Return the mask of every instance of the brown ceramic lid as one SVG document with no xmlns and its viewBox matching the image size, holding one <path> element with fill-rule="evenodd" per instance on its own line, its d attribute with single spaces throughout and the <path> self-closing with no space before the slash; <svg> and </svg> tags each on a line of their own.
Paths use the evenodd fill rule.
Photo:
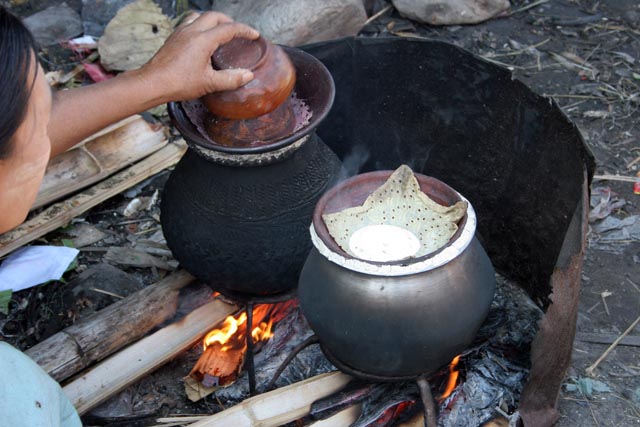
<svg viewBox="0 0 640 427">
<path fill-rule="evenodd" d="M 240 38 L 233 39 L 216 50 L 212 58 L 213 67 L 219 70 L 243 68 L 253 70 L 258 67 L 265 56 L 267 49 L 267 42 L 262 36 L 255 40 L 251 40 Z"/>
<path fill-rule="evenodd" d="M 217 69 L 242 68 L 250 69 L 253 73 L 254 79 L 239 89 L 215 92 L 206 95 L 201 99 L 207 109 L 214 115 L 218 117 L 237 120 L 252 119 L 271 112 L 284 102 L 290 95 L 294 87 L 296 79 L 295 69 L 290 59 L 281 47 L 271 44 L 261 37 L 256 40 L 249 40 L 238 38 L 234 39 L 217 49 L 212 58 L 212 66 Z"/>
</svg>

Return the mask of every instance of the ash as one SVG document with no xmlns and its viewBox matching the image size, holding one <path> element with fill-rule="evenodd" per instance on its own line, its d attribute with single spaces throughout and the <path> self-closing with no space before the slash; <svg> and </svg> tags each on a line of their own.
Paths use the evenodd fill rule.
<svg viewBox="0 0 640 427">
<path fill-rule="evenodd" d="M 454 427 L 479 426 L 500 414 L 511 414 L 516 410 L 522 390 L 526 382 L 530 366 L 530 347 L 537 330 L 537 325 L 543 314 L 524 291 L 501 276 L 497 276 L 497 288 L 488 317 L 479 331 L 475 343 L 461 356 L 461 382 L 449 397 L 439 404 L 438 427 Z M 297 305 L 276 327 L 274 335 L 255 356 L 257 388 L 262 392 L 279 366 L 295 347 L 313 334 Z M 420 396 L 415 382 L 375 384 L 363 399 L 353 399 L 352 404 L 361 402 L 363 406 L 362 414 L 352 427 L 365 427 L 371 425 L 390 409 L 402 402 L 420 402 Z M 336 369 L 324 356 L 318 345 L 311 345 L 297 355 L 275 383 L 280 387 Z M 216 394 L 219 399 L 233 405 L 249 397 L 248 379 L 245 371 L 232 386 L 217 390 Z M 448 371 L 444 369 L 430 379 L 434 396 L 439 396 Z M 336 412 L 329 410 L 313 414 L 315 419 L 327 418 Z M 380 425 L 393 425 L 401 420 L 397 419 L 390 424 Z M 328 396 L 327 400 L 335 400 L 335 396 Z"/>
<path fill-rule="evenodd" d="M 516 410 L 520 396 L 527 379 L 530 367 L 530 347 L 537 330 L 537 325 L 543 314 L 542 310 L 532 302 L 528 295 L 520 288 L 500 276 L 496 276 L 497 282 L 496 293 L 488 317 L 478 333 L 477 346 L 465 353 L 463 369 L 464 382 L 441 404 L 438 425 L 444 427 L 478 426 L 496 417 L 498 413 L 511 414 Z"/>
</svg>

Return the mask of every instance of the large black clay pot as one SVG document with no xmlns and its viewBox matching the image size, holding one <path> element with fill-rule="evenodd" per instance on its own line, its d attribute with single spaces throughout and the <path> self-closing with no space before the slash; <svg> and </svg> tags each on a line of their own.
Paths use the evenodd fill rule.
<svg viewBox="0 0 640 427">
<path fill-rule="evenodd" d="M 190 146 L 165 185 L 161 207 L 163 231 L 169 247 L 183 267 L 216 290 L 229 294 L 268 295 L 282 293 L 295 288 L 300 270 L 311 247 L 308 232 L 315 204 L 322 194 L 335 183 L 340 169 L 340 160 L 313 131 L 327 114 L 332 104 L 335 91 L 332 78 L 324 66 L 308 54 L 294 49 L 286 49 L 294 64 L 299 77 L 295 89 L 298 97 L 307 103 L 313 114 L 309 124 L 292 135 L 258 147 L 239 147 L 217 146 L 205 140 L 187 116 L 180 103 L 169 104 L 170 117 Z"/>
</svg>

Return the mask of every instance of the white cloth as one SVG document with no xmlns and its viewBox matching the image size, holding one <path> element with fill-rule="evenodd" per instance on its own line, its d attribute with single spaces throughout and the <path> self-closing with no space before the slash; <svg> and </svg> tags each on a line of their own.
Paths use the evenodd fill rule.
<svg viewBox="0 0 640 427">
<path fill-rule="evenodd" d="M 58 384 L 43 370 L 27 356 L 4 342 L 0 342 L 0 425 L 10 427 L 83 427 L 79 416 Z"/>
<path fill-rule="evenodd" d="M 51 280 L 59 280 L 68 267 L 75 258 L 79 252 L 77 249 L 63 246 L 29 246 L 18 250 L 5 259 L 0 266 L 0 291 L 9 290 L 15 292 L 44 283 Z"/>
</svg>

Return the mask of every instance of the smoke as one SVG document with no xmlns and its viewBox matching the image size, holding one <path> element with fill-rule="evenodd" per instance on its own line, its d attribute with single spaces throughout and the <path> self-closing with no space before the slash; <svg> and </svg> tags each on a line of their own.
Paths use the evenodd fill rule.
<svg viewBox="0 0 640 427">
<path fill-rule="evenodd" d="M 362 170 L 362 168 L 370 158 L 370 150 L 363 145 L 355 145 L 352 149 L 344 158 L 342 161 L 342 166 L 339 175 L 338 182 L 341 182 L 346 179 L 356 175 Z"/>
</svg>

